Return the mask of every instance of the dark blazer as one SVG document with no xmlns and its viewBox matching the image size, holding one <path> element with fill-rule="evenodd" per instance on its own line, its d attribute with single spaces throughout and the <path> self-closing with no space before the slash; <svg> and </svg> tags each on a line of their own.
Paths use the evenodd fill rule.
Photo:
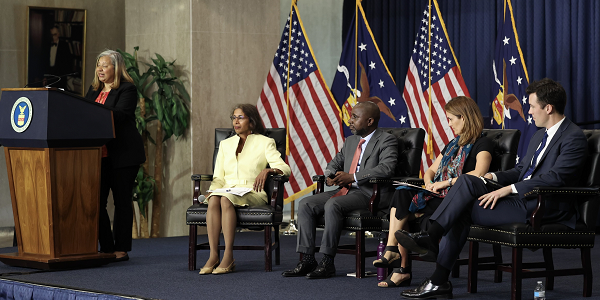
<svg viewBox="0 0 600 300">
<path fill-rule="evenodd" d="M 397 163 L 398 151 L 398 146 L 396 137 L 377 128 L 366 147 L 360 163 L 360 169 L 355 175 L 359 187 L 362 193 L 371 198 L 373 191 L 372 184 L 369 183 L 369 179 L 373 177 L 393 177 Z M 327 169 L 334 173 L 338 171 L 342 171 L 349 173 L 353 157 L 359 142 L 362 137 L 358 135 L 348 136 L 342 148 L 327 166 Z M 387 199 L 390 197 L 382 198 L 380 199 Z"/>
<path fill-rule="evenodd" d="M 531 196 L 531 192 L 535 187 L 546 186 L 554 187 L 565 186 L 578 186 L 582 185 L 581 176 L 587 155 L 587 140 L 579 127 L 566 118 L 550 141 L 548 145 L 529 180 L 523 180 L 523 177 L 534 155 L 544 136 L 545 129 L 538 130 L 531 139 L 529 145 L 526 155 L 515 168 L 502 172 L 495 173 L 500 184 L 505 185 L 514 184 L 521 199 Z M 546 203 L 550 209 L 557 209 L 563 211 L 571 211 L 574 207 L 568 203 Z"/>
<path fill-rule="evenodd" d="M 104 105 L 113 109 L 115 138 L 107 143 L 108 156 L 111 158 L 113 168 L 118 168 L 130 166 L 139 165 L 145 162 L 146 158 L 142 139 L 136 127 L 135 120 L 135 112 L 137 104 L 137 91 L 135 87 L 132 83 L 121 81 L 119 88 L 111 90 Z M 100 88 L 96 91 L 90 86 L 85 98 L 94 102 L 102 90 Z"/>
<path fill-rule="evenodd" d="M 568 185 L 575 186 L 579 185 L 581 172 L 587 156 L 587 141 L 581 129 L 569 120 L 565 119 L 548 145 L 537 165 L 530 179 L 523 181 L 523 176 L 543 138 L 546 129 L 538 130 L 531 139 L 526 155 L 515 168 L 502 172 L 495 173 L 499 183 L 505 185 L 514 184 L 519 194 L 520 198 L 525 198 L 536 186 L 563 186 Z"/>
</svg>

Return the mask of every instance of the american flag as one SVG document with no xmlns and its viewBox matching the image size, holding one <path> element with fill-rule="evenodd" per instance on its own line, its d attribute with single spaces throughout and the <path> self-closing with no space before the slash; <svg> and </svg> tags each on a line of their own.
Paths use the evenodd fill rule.
<svg viewBox="0 0 600 300">
<path fill-rule="evenodd" d="M 491 107 L 493 115 L 491 119 L 491 127 L 495 128 L 520 129 L 521 135 L 517 156 L 515 164 L 519 162 L 520 157 L 523 157 L 526 153 L 529 141 L 537 129 L 532 117 L 528 114 L 529 108 L 528 96 L 525 91 L 529 81 L 526 67 L 520 46 L 512 12 L 512 6 L 510 0 L 504 2 L 504 20 L 502 26 L 499 27 L 497 36 L 495 53 L 493 65 L 495 85 L 495 91 L 497 95 L 493 101 Z"/>
<path fill-rule="evenodd" d="M 326 165 L 340 149 L 343 143 L 343 136 L 341 130 L 340 110 L 333 98 L 323 78 L 313 54 L 310 44 L 303 27 L 297 8 L 294 2 L 290 15 L 287 20 L 281 39 L 257 104 L 258 109 L 266 128 L 288 128 L 288 144 L 289 153 L 287 161 L 291 168 L 291 176 L 289 182 L 285 187 L 285 193 L 286 203 L 314 190 L 312 175 L 323 174 Z M 286 100 L 286 96 L 289 90 L 289 107 Z"/>
<path fill-rule="evenodd" d="M 331 89 L 336 100 L 342 109 L 342 115 L 345 125 L 344 130 L 346 135 L 351 135 L 348 125 L 352 109 L 356 103 L 370 101 L 379 106 L 381 116 L 378 127 L 409 127 L 408 112 L 405 104 L 392 76 L 391 75 L 374 39 L 360 2 L 357 6 L 356 15 L 350 27 L 357 30 L 350 30 L 346 39 Z M 355 20 L 358 20 L 358 26 L 354 25 Z"/>
<path fill-rule="evenodd" d="M 433 0 L 435 5 L 431 7 L 431 19 L 428 8 L 425 9 L 415 41 L 403 92 L 403 98 L 407 105 L 410 116 L 411 128 L 422 128 L 427 131 L 422 158 L 421 172 L 427 170 L 435 158 L 449 141 L 455 137 L 448 124 L 444 109 L 446 103 L 453 98 L 461 95 L 470 96 L 461 74 L 459 66 L 449 41 L 445 26 L 439 11 L 437 1 Z M 433 157 L 427 151 L 430 141 L 430 132 Z M 429 97 L 431 91 L 431 113 L 429 106 Z M 431 76 L 431 89 L 429 87 L 429 76 Z M 427 129 L 431 126 L 431 132 Z"/>
</svg>

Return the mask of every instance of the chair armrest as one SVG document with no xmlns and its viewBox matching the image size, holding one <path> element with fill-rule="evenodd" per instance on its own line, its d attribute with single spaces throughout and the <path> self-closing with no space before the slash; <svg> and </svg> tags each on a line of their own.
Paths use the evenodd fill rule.
<svg viewBox="0 0 600 300">
<path fill-rule="evenodd" d="M 370 199 L 370 205 L 369 209 L 372 215 L 377 215 L 378 207 L 381 195 L 381 186 L 391 184 L 396 181 L 403 182 L 419 186 L 424 185 L 424 180 L 420 178 L 410 177 L 393 177 L 389 178 L 370 178 L 369 183 L 373 184 L 373 194 Z"/>
<path fill-rule="evenodd" d="M 378 183 L 385 184 L 390 184 L 396 179 L 392 178 L 387 178 L 389 177 L 383 178 L 376 177 L 369 179 L 369 183 L 374 184 Z"/>
<path fill-rule="evenodd" d="M 271 179 L 274 181 L 278 182 L 280 181 L 284 182 L 284 183 L 289 181 L 289 178 L 290 177 L 278 174 L 276 175 L 271 175 Z"/>
<path fill-rule="evenodd" d="M 312 180 L 315 181 L 325 181 L 325 176 L 323 175 L 314 175 L 313 177 L 312 175 Z"/>
<path fill-rule="evenodd" d="M 192 180 L 197 181 L 212 181 L 213 179 L 213 175 L 211 174 L 193 174 L 191 177 Z"/>
<path fill-rule="evenodd" d="M 266 180 L 273 180 L 273 190 L 270 201 L 270 205 L 278 211 L 282 211 L 283 209 L 284 184 L 289 181 L 289 177 L 281 175 L 270 175 Z"/>
<path fill-rule="evenodd" d="M 420 178 L 408 177 L 404 177 L 402 181 L 412 185 L 421 186 L 425 185 L 424 179 Z"/>
<path fill-rule="evenodd" d="M 547 186 L 549 187 L 536 187 L 530 192 L 524 196 L 537 195 L 558 194 L 562 195 L 566 195 L 591 196 L 600 194 L 600 187 L 553 187 Z M 555 200 L 561 201 L 563 199 L 565 201 L 572 201 L 572 199 L 559 198 Z"/>
<path fill-rule="evenodd" d="M 571 195 L 576 196 L 595 196 L 600 194 L 600 187 L 536 187 L 524 196 L 537 196 L 537 205 L 535 210 L 534 210 L 530 219 L 534 231 L 539 231 L 541 226 L 543 217 L 545 212 L 545 196 L 550 195 L 554 195 L 567 196 Z M 572 201 L 574 200 L 564 197 L 554 197 L 553 201 Z"/>
<path fill-rule="evenodd" d="M 325 176 L 323 175 L 314 175 L 312 178 L 312 180 L 317 182 L 317 187 L 315 191 L 314 190 L 314 194 L 322 193 L 324 192 L 325 182 Z"/>
<path fill-rule="evenodd" d="M 424 180 L 420 178 L 412 177 L 393 177 L 389 178 L 371 178 L 368 182 L 373 184 L 376 183 L 393 183 L 394 181 L 403 182 L 419 186 L 424 185 Z"/>
<path fill-rule="evenodd" d="M 200 183 L 203 181 L 212 181 L 213 175 L 209 174 L 195 174 L 191 176 L 191 179 L 194 180 L 193 204 L 199 204 L 198 198 L 201 194 L 200 187 Z"/>
</svg>

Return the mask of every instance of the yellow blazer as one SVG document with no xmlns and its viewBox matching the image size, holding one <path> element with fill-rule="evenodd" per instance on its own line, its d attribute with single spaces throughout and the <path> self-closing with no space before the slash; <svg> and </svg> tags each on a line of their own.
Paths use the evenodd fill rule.
<svg viewBox="0 0 600 300">
<path fill-rule="evenodd" d="M 221 141 L 218 152 L 210 190 L 221 188 L 238 187 L 245 187 L 252 188 L 256 177 L 268 164 L 270 168 L 280 169 L 285 176 L 289 176 L 291 172 L 290 167 L 285 163 L 276 147 L 274 139 L 258 134 L 250 134 L 247 138 L 241 153 L 236 157 L 236 152 L 240 139 L 237 135 Z M 253 191 L 238 199 L 240 197 L 228 197 L 235 205 L 256 204 L 253 200 L 260 200 L 258 199 L 246 199 L 245 203 L 236 203 L 245 198 L 260 198 L 263 202 L 267 202 L 267 197 L 264 191 L 257 193 Z"/>
</svg>

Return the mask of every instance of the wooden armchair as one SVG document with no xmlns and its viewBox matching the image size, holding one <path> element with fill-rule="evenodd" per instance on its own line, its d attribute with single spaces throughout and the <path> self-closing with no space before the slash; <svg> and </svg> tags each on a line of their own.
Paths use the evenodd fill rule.
<svg viewBox="0 0 600 300">
<path fill-rule="evenodd" d="M 356 277 L 361 278 L 365 276 L 365 258 L 376 256 L 376 250 L 368 251 L 365 250 L 365 231 L 382 231 L 382 220 L 387 218 L 388 210 L 379 210 L 378 207 L 382 188 L 386 185 L 391 185 L 392 180 L 398 180 L 402 177 L 413 176 L 418 176 L 419 172 L 425 134 L 425 130 L 418 128 L 379 128 L 386 132 L 392 134 L 398 138 L 398 161 L 395 173 L 398 177 L 390 178 L 378 178 L 369 180 L 373 185 L 374 192 L 370 200 L 370 207 L 367 209 L 356 210 L 352 211 L 345 216 L 344 223 L 344 230 L 355 232 L 356 239 L 355 244 L 343 245 L 338 246 L 337 253 L 344 254 L 356 255 Z M 314 193 L 320 193 L 324 191 L 325 179 L 324 175 L 313 176 L 313 180 L 317 182 L 317 189 Z M 318 226 L 322 228 L 326 225 L 323 216 L 319 221 Z"/>
<path fill-rule="evenodd" d="M 521 133 L 516 129 L 484 129 L 482 135 L 488 137 L 493 141 L 494 145 L 492 156 L 492 161 L 490 165 L 489 172 L 493 172 L 507 170 L 514 167 L 516 160 L 519 141 Z M 489 257 L 481 258 L 482 262 L 501 261 L 502 259 L 500 246 L 493 246 L 494 257 Z M 451 275 L 456 278 L 459 277 L 461 265 L 468 265 L 469 259 L 458 259 L 455 264 Z M 420 186 L 425 184 L 422 178 L 404 178 L 403 181 Z M 411 231 L 416 232 L 422 230 L 417 223 L 410 223 Z M 495 281 L 501 281 L 501 273 L 497 271 Z M 384 223 L 384 227 L 387 232 L 389 226 L 389 218 Z M 411 259 L 418 260 L 422 260 L 418 255 L 413 254 Z"/>
<path fill-rule="evenodd" d="M 279 265 L 280 257 L 279 228 L 282 222 L 283 214 L 283 185 L 289 178 L 280 175 L 274 176 L 270 175 L 264 188 L 270 200 L 268 204 L 258 206 L 242 207 L 237 207 L 237 226 L 243 228 L 254 230 L 264 230 L 264 243 L 260 245 L 237 245 L 232 248 L 235 250 L 265 250 L 265 271 L 272 271 L 272 251 L 275 250 L 275 263 Z M 206 226 L 206 214 L 208 205 L 199 202 L 198 198 L 201 194 L 200 185 L 202 181 L 212 181 L 212 175 L 206 174 L 193 174 L 194 186 L 193 205 L 186 210 L 186 223 L 189 227 L 189 255 L 188 262 L 189 270 L 196 270 L 196 260 L 197 250 L 204 249 L 209 250 L 208 242 L 197 245 L 197 226 Z M 274 129 L 267 129 L 264 135 L 273 138 L 280 153 L 285 153 L 286 141 L 286 131 L 284 127 Z M 235 131 L 230 128 L 216 128 L 215 133 L 215 147 L 213 157 L 213 169 L 216 159 L 220 141 L 234 135 Z M 219 250 L 224 250 L 224 246 L 219 246 Z M 274 243 L 272 239 L 274 229 Z"/>
<path fill-rule="evenodd" d="M 470 242 L 468 292 L 477 293 L 477 278 L 478 270 L 493 270 L 497 272 L 511 272 L 511 299 L 516 300 L 521 299 L 521 282 L 523 278 L 546 277 L 546 290 L 554 290 L 554 276 L 583 275 L 583 297 L 591 297 L 592 289 L 592 267 L 590 249 L 594 247 L 596 222 L 600 204 L 600 130 L 584 130 L 588 143 L 589 152 L 586 175 L 581 187 L 539 187 L 532 191 L 538 202 L 537 207 L 531 217 L 531 224 L 517 223 L 491 227 L 472 225 L 468 239 Z M 542 223 L 545 207 L 549 203 L 562 201 L 577 202 L 580 217 L 574 230 L 564 225 L 557 223 Z M 559 270 L 554 269 L 552 253 L 553 248 L 576 248 L 580 251 L 582 267 Z M 512 247 L 512 262 L 504 265 L 501 258 L 487 264 L 482 264 L 478 256 L 479 243 L 486 243 L 498 246 Z M 524 248 L 533 249 L 542 248 L 544 262 L 522 263 L 522 252 Z M 531 270 L 540 268 L 545 270 Z"/>
</svg>

